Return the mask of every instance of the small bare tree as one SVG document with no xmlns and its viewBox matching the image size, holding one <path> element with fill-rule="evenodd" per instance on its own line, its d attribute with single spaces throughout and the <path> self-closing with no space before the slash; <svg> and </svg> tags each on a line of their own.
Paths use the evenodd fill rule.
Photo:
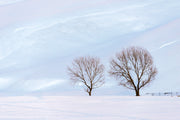
<svg viewBox="0 0 180 120">
<path fill-rule="evenodd" d="M 110 75 L 114 77 L 118 80 L 119 80 L 120 85 L 132 90 L 135 90 L 136 96 L 140 96 L 140 89 L 146 86 L 154 80 L 157 73 L 157 69 L 156 68 L 153 64 L 153 60 L 152 57 L 148 51 L 142 48 L 138 47 L 132 47 L 125 49 L 121 52 L 116 54 L 116 57 L 111 60 L 110 63 L 110 72 L 109 70 Z"/>
<path fill-rule="evenodd" d="M 90 56 L 86 57 L 80 57 L 74 60 L 71 67 L 68 67 L 68 72 L 72 81 L 72 82 L 77 83 L 82 83 L 86 92 L 91 96 L 92 90 L 100 87 L 105 83 L 104 78 L 104 65 L 99 62 L 101 61 L 97 58 L 95 57 L 91 57 Z"/>
</svg>

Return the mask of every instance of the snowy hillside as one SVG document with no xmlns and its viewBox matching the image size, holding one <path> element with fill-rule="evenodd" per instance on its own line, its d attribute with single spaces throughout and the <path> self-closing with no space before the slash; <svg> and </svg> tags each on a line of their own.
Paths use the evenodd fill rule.
<svg viewBox="0 0 180 120">
<path fill-rule="evenodd" d="M 179 120 L 180 118 L 179 113 L 180 109 L 179 98 L 175 97 L 97 97 L 91 96 L 93 97 L 66 97 L 60 96 L 62 97 L 56 97 L 52 96 L 50 97 L 46 96 L 39 98 L 28 96 L 22 97 L 0 97 L 0 104 L 2 109 L 0 109 L 0 120 L 60 120 L 64 119 L 69 120 Z"/>
<path fill-rule="evenodd" d="M 133 45 L 141 46 L 147 48 L 151 53 L 159 72 L 157 79 L 152 84 L 149 88 L 145 89 L 145 92 L 179 91 L 180 77 L 180 54 L 178 53 L 180 50 L 180 11 L 180 0 L 154 0 L 132 0 L 113 0 L 109 1 L 105 0 L 91 0 L 87 1 L 81 0 L 65 0 L 67 1 L 59 0 L 14 0 L 0 0 L 0 56 L 0 86 L 1 94 L 6 95 L 6 94 L 17 95 L 33 93 L 43 94 L 74 95 L 82 95 L 78 87 L 71 87 L 66 71 L 67 65 L 76 57 L 84 55 L 90 55 L 99 56 L 108 69 L 108 64 L 110 57 L 125 47 Z M 116 82 L 107 76 L 106 79 L 107 82 L 105 86 L 97 91 L 97 95 L 129 95 L 130 93 L 122 88 L 116 87 Z M 108 90 L 112 91 L 107 94 Z"/>
</svg>

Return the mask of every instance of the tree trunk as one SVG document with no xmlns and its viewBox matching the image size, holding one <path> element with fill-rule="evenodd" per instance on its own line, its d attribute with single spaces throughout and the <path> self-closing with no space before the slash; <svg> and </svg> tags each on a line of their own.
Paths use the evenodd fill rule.
<svg viewBox="0 0 180 120">
<path fill-rule="evenodd" d="M 89 93 L 89 96 L 91 96 L 91 90 Z"/>
<path fill-rule="evenodd" d="M 89 96 L 91 96 L 92 90 L 92 88 L 90 88 L 88 92 L 89 94 Z"/>
<path fill-rule="evenodd" d="M 136 96 L 140 96 L 139 91 L 140 90 L 136 90 Z"/>
</svg>

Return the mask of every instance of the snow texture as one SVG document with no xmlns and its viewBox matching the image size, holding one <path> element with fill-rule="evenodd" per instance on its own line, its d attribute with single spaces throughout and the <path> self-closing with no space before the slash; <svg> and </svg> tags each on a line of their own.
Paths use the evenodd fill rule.
<svg viewBox="0 0 180 120">
<path fill-rule="evenodd" d="M 117 96 L 109 97 L 78 97 L 80 96 L 72 97 L 66 97 L 60 96 L 62 97 L 52 96 L 51 97 L 45 96 L 40 98 L 28 96 L 21 97 L 0 97 L 0 120 L 65 120 L 122 120 L 180 120 L 179 110 L 180 112 L 180 99 L 176 97 L 115 97 Z"/>
</svg>

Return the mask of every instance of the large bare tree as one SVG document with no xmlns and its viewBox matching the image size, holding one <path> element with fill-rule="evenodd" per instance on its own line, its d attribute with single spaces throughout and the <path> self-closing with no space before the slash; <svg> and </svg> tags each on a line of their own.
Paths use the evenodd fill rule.
<svg viewBox="0 0 180 120">
<path fill-rule="evenodd" d="M 136 95 L 136 96 L 140 96 L 140 89 L 141 89 L 149 84 L 154 80 L 157 73 L 157 69 L 156 68 L 153 64 L 153 59 L 149 52 L 145 49 L 138 47 L 130 47 L 123 50 L 122 51 L 122 52 L 116 54 L 116 57 L 111 60 L 110 63 L 110 72 L 109 70 L 110 75 L 114 77 L 118 80 L 119 80 L 120 85 L 121 85 L 127 88 L 135 91 Z"/>
<path fill-rule="evenodd" d="M 84 87 L 85 91 L 91 96 L 92 92 L 92 90 L 100 87 L 105 83 L 104 78 L 104 65 L 100 63 L 100 62 L 99 58 L 93 57 L 87 56 L 89 57 L 80 57 L 74 60 L 71 67 L 68 67 L 68 72 L 71 80 L 75 83 L 81 83 Z"/>
</svg>

